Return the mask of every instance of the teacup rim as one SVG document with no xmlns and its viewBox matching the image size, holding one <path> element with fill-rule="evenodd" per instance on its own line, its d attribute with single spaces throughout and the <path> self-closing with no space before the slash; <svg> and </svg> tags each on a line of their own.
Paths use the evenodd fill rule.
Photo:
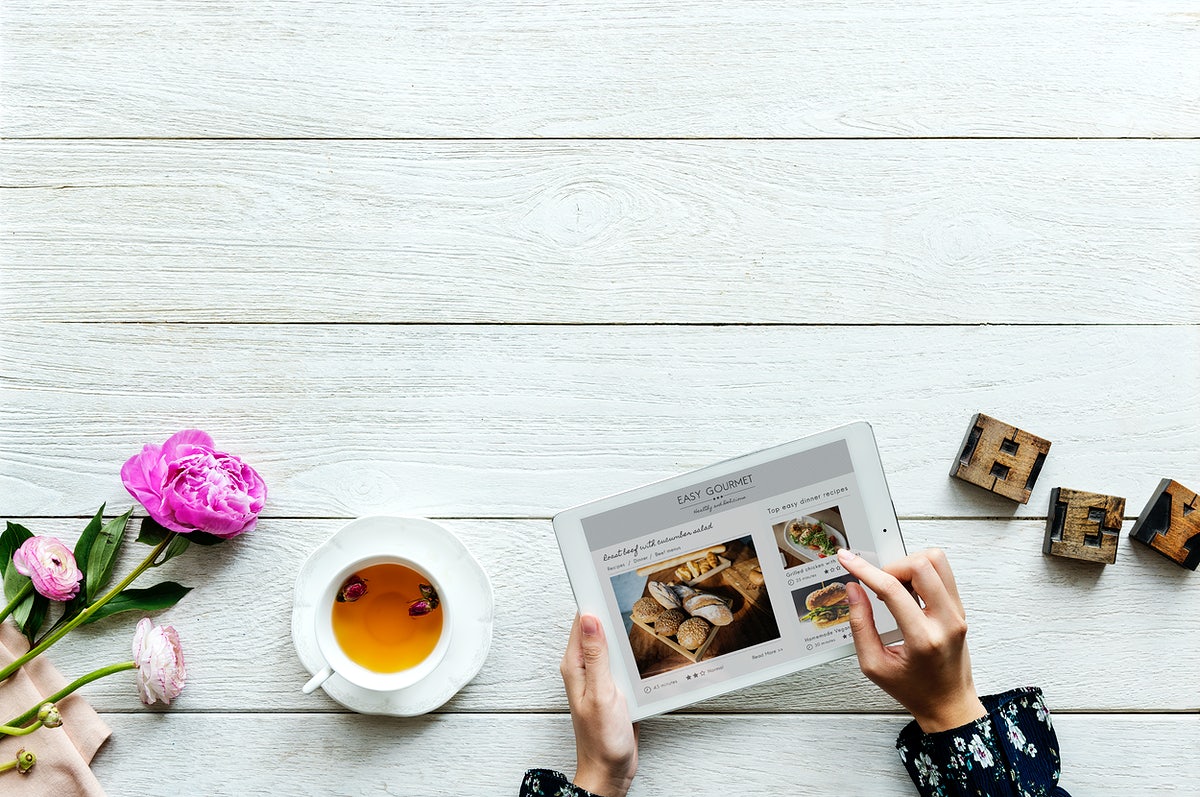
<svg viewBox="0 0 1200 797">
<path fill-rule="evenodd" d="M 361 556 L 343 565 L 327 583 L 316 604 L 314 628 L 318 650 L 333 673 L 359 688 L 383 692 L 406 688 L 418 682 L 431 673 L 441 662 L 449 646 L 452 629 L 452 611 L 445 598 L 444 581 L 425 564 L 399 553 L 379 552 Z M 332 609 L 336 594 L 345 580 L 356 571 L 378 564 L 394 563 L 409 567 L 430 580 L 439 597 L 442 614 L 442 633 L 433 651 L 417 665 L 397 672 L 381 673 L 370 670 L 354 661 L 343 651 L 332 630 Z"/>
</svg>

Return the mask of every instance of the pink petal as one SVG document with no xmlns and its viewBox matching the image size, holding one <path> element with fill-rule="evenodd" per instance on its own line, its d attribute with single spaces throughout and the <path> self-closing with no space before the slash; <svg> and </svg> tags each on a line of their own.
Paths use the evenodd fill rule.
<svg viewBox="0 0 1200 797">
<path fill-rule="evenodd" d="M 178 458 L 182 454 L 177 450 L 179 446 L 190 445 L 212 450 L 214 443 L 213 438 L 205 432 L 193 429 L 181 431 L 172 436 L 163 444 L 162 451 L 164 460 L 170 462 Z"/>
</svg>

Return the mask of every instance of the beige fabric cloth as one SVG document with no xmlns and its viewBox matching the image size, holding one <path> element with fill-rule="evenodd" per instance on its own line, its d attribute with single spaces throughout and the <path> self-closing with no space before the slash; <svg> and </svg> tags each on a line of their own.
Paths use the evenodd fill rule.
<svg viewBox="0 0 1200 797">
<path fill-rule="evenodd" d="M 38 757 L 35 766 L 24 777 L 14 771 L 0 772 L 0 793 L 6 797 L 75 797 L 105 797 L 105 792 L 88 767 L 93 756 L 111 734 L 111 729 L 79 694 L 75 693 L 58 703 L 64 724 L 58 728 L 42 728 L 26 736 L 16 737 L 0 734 L 0 761 L 15 760 L 17 750 L 25 746 Z M 43 698 L 65 687 L 68 682 L 46 658 L 53 649 L 23 667 L 0 685 L 0 725 L 18 716 Z M 4 621 L 0 626 L 0 666 L 10 663 L 28 650 L 28 643 L 11 621 Z"/>
</svg>

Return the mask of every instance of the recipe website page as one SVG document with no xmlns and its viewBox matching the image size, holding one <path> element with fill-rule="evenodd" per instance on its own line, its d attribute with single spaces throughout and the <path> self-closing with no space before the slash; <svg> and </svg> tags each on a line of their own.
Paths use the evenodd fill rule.
<svg viewBox="0 0 1200 797">
<path fill-rule="evenodd" d="M 834 558 L 838 548 L 849 547 L 873 562 L 878 560 L 846 442 L 835 442 L 582 518 L 582 526 L 614 625 L 625 629 L 621 652 L 635 686 L 635 698 L 641 705 L 779 664 L 828 654 L 831 647 L 844 646 L 846 655 L 853 652 L 844 584 L 853 580 Z M 879 631 L 894 630 L 896 624 L 883 606 L 873 600 Z"/>
</svg>

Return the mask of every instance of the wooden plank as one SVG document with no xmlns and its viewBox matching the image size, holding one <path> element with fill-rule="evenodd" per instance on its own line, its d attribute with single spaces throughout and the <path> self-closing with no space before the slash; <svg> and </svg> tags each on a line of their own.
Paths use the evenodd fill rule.
<svg viewBox="0 0 1200 797">
<path fill-rule="evenodd" d="M 108 793 L 172 797 L 185 782 L 190 793 L 274 797 L 279 794 L 395 795 L 403 797 L 516 794 L 527 766 L 552 767 L 574 772 L 574 746 L 569 719 L 561 715 L 436 716 L 406 720 L 352 716 L 187 714 L 171 711 L 158 715 L 107 715 L 115 732 L 92 766 Z M 841 794 L 908 797 L 915 793 L 893 746 L 902 718 L 802 715 L 771 718 L 768 734 L 762 717 L 665 717 L 641 723 L 640 766 L 631 795 L 677 793 L 681 773 L 696 765 L 698 751 L 720 751 L 728 762 L 733 751 L 741 751 L 742 759 L 726 769 L 725 782 L 741 793 L 772 797 Z M 1200 730 L 1200 717 L 1173 715 L 1055 715 L 1054 720 L 1063 758 L 1062 784 L 1073 793 L 1099 797 L 1180 794 L 1188 773 L 1200 768 L 1200 749 L 1181 740 L 1195 739 Z M 1134 767 L 1112 753 L 1127 748 L 1131 740 L 1155 752 L 1154 766 Z"/>
<path fill-rule="evenodd" d="M 1195 576 L 1142 545 L 1121 547 L 1116 565 L 1105 568 L 1042 556 L 1040 521 L 905 521 L 903 532 L 910 551 L 937 545 L 948 551 L 967 607 L 976 680 L 981 691 L 996 692 L 1022 685 L 1042 685 L 1053 708 L 1063 710 L 1198 711 L 1200 698 L 1195 689 L 1180 688 L 1180 673 L 1194 672 L 1200 660 L 1200 635 L 1194 634 L 1194 618 L 1200 614 L 1200 590 L 1193 589 Z M 343 520 L 265 520 L 257 530 L 233 542 L 212 549 L 195 548 L 145 577 L 145 585 L 169 578 L 195 590 L 157 620 L 178 626 L 189 666 L 189 684 L 174 707 L 182 711 L 341 711 L 323 692 L 305 697 L 299 689 L 307 679 L 290 642 L 293 581 L 306 555 L 343 525 Z M 445 712 L 564 711 L 566 707 L 558 667 L 575 607 L 548 521 L 459 520 L 446 522 L 487 569 L 496 595 L 496 623 L 492 649 L 480 675 L 444 707 Z M 851 658 L 699 704 L 688 712 L 845 712 L 894 711 L 900 708 L 861 675 Z M 51 650 L 51 659 L 72 678 L 105 664 L 127 659 L 137 614 L 76 630 Z M 132 677 L 126 672 L 87 686 L 84 694 L 102 711 L 127 711 L 138 707 Z M 86 521 L 31 519 L 20 521 L 36 532 L 73 540 Z M 137 545 L 116 570 L 124 574 L 147 550 Z"/>
<path fill-rule="evenodd" d="M 26 515 L 90 515 L 101 500 L 125 501 L 117 476 L 120 465 L 145 442 L 160 442 L 176 429 L 198 426 L 260 468 L 271 489 L 270 513 L 288 516 L 343 517 L 382 511 L 439 516 L 549 516 L 562 508 L 850 421 L 872 421 L 901 516 L 1045 516 L 1049 490 L 1059 484 L 1083 484 L 1139 502 L 1165 473 L 1194 484 L 1200 440 L 1194 409 L 1200 390 L 1200 327 L 775 327 L 541 327 L 56 324 L 0 324 L 0 483 L 7 513 Z M 967 420 L 980 409 L 1033 429 L 1056 441 L 1029 505 L 1019 506 L 947 476 Z M 1163 355 L 1181 367 L 1163 367 Z"/>
<path fill-rule="evenodd" d="M 1169 0 L 1041 3 L 1033 2 L 782 2 L 548 2 L 529 0 L 387 3 L 358 0 L 298 4 L 284 0 L 171 3 L 14 0 L 3 4 L 1 20 L 5 33 L 5 106 L 0 135 L 45 137 L 148 136 L 324 137 L 731 136 L 1193 136 L 1200 127 L 1200 67 L 1192 8 Z"/>
<path fill-rule="evenodd" d="M 368 142 L 7 142 L 0 143 L 0 262 L 4 262 L 0 309 L 6 319 L 132 321 L 707 323 L 1189 323 L 1200 317 L 1200 296 L 1189 276 L 1200 270 L 1200 141 Z"/>
</svg>

